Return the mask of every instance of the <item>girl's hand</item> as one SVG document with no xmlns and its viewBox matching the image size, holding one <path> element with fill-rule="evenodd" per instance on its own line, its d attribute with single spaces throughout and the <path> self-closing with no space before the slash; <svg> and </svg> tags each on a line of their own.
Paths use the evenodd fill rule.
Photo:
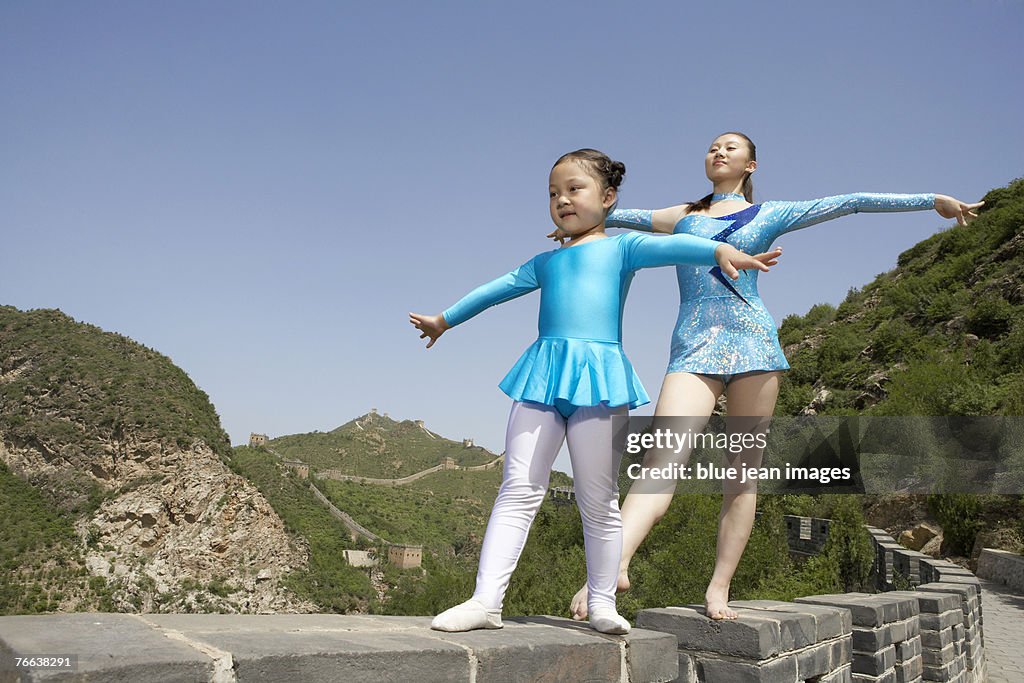
<svg viewBox="0 0 1024 683">
<path fill-rule="evenodd" d="M 757 269 L 765 272 L 769 271 L 769 265 L 773 265 L 775 260 L 781 253 L 781 249 L 777 247 L 773 251 L 760 254 L 755 257 L 740 251 L 731 245 L 724 243 L 716 248 L 715 257 L 723 273 L 735 281 L 739 276 L 739 270 L 746 269 Z"/>
<path fill-rule="evenodd" d="M 443 315 L 426 315 L 409 313 L 411 324 L 422 332 L 419 338 L 431 338 L 425 347 L 429 349 L 443 333 L 451 327 L 446 321 Z"/>
<path fill-rule="evenodd" d="M 977 218 L 977 213 L 974 211 L 982 206 L 985 202 L 980 202 L 968 204 L 949 196 L 937 194 L 935 196 L 935 209 L 940 216 L 947 219 L 956 218 L 959 225 L 966 225 L 972 220 Z"/>
<path fill-rule="evenodd" d="M 556 241 L 561 245 L 564 245 L 564 243 L 570 236 L 560 228 L 556 228 L 556 229 L 547 235 L 545 236 Z"/>
</svg>

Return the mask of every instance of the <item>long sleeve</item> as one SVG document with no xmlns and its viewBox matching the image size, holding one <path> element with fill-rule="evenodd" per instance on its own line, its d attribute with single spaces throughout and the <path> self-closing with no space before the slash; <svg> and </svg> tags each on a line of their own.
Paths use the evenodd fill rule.
<svg viewBox="0 0 1024 683">
<path fill-rule="evenodd" d="M 623 228 L 646 232 L 654 232 L 653 225 L 653 210 L 641 209 L 616 209 L 608 214 L 605 222 L 606 227 L 617 228 Z"/>
<path fill-rule="evenodd" d="M 860 212 L 895 212 L 934 209 L 935 198 L 934 194 L 901 194 L 855 193 L 827 197 L 815 200 L 794 202 L 769 202 L 764 206 L 781 212 L 780 220 L 776 222 L 776 236 L 847 215 Z"/>
<path fill-rule="evenodd" d="M 723 243 L 704 238 L 686 234 L 677 234 L 665 236 L 653 236 L 630 233 L 625 246 L 626 252 L 625 266 L 632 271 L 644 268 L 674 265 L 716 265 L 715 250 Z"/>
<path fill-rule="evenodd" d="M 479 286 L 443 312 L 443 316 L 449 325 L 456 326 L 475 316 L 490 307 L 519 297 L 539 288 L 533 258 L 526 263 L 512 271 L 486 284 Z"/>
</svg>

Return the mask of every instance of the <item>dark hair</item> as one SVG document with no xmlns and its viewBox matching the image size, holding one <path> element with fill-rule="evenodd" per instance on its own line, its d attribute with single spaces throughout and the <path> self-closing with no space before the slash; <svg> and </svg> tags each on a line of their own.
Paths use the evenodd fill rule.
<svg viewBox="0 0 1024 683">
<path fill-rule="evenodd" d="M 710 208 L 713 193 L 709 193 L 698 201 L 690 203 L 686 213 L 705 211 Z M 746 141 L 749 149 L 751 161 L 756 161 L 756 146 L 748 136 L 742 133 L 735 131 L 728 131 L 716 137 L 721 137 L 725 135 L 735 135 L 740 137 Z M 753 186 L 750 172 L 746 173 L 743 181 L 742 192 L 744 196 L 749 203 L 753 204 Z"/>
<path fill-rule="evenodd" d="M 555 163 L 552 168 L 553 169 L 563 162 L 572 160 L 586 169 L 588 173 L 601 183 L 603 189 L 612 188 L 617 190 L 622 183 L 626 170 L 625 165 L 621 162 L 613 160 L 605 154 L 597 150 L 589 148 L 583 148 L 563 155 Z"/>
</svg>

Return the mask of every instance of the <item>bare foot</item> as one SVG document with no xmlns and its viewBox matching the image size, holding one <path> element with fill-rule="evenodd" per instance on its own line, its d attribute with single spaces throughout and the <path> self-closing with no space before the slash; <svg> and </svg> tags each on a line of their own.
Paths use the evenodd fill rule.
<svg viewBox="0 0 1024 683">
<path fill-rule="evenodd" d="M 705 605 L 706 615 L 713 620 L 731 620 L 738 618 L 738 613 L 728 606 L 728 589 L 714 588 L 709 586 L 705 595 Z"/>
<path fill-rule="evenodd" d="M 588 590 L 585 584 L 574 596 L 571 602 L 570 613 L 573 619 L 579 621 L 586 620 L 588 616 Z M 621 571 L 618 577 L 616 592 L 621 593 L 628 591 L 630 587 L 630 583 L 627 571 Z"/>
</svg>

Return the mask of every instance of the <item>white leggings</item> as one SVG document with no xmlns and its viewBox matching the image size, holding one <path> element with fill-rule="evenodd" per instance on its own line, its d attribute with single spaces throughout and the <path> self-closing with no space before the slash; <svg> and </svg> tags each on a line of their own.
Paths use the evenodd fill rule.
<svg viewBox="0 0 1024 683">
<path fill-rule="evenodd" d="M 615 593 L 621 553 L 622 527 L 618 503 L 618 474 L 623 445 L 613 432 L 612 416 L 626 416 L 626 406 L 611 408 L 605 406 L 579 407 L 567 418 L 554 407 L 538 403 L 514 402 L 507 427 L 503 480 L 487 526 L 473 597 L 489 609 L 500 609 L 511 577 L 526 541 L 531 523 L 547 492 L 551 468 L 563 442 L 567 438 L 574 477 L 575 493 L 583 524 L 588 579 L 589 607 L 615 605 Z"/>
</svg>

